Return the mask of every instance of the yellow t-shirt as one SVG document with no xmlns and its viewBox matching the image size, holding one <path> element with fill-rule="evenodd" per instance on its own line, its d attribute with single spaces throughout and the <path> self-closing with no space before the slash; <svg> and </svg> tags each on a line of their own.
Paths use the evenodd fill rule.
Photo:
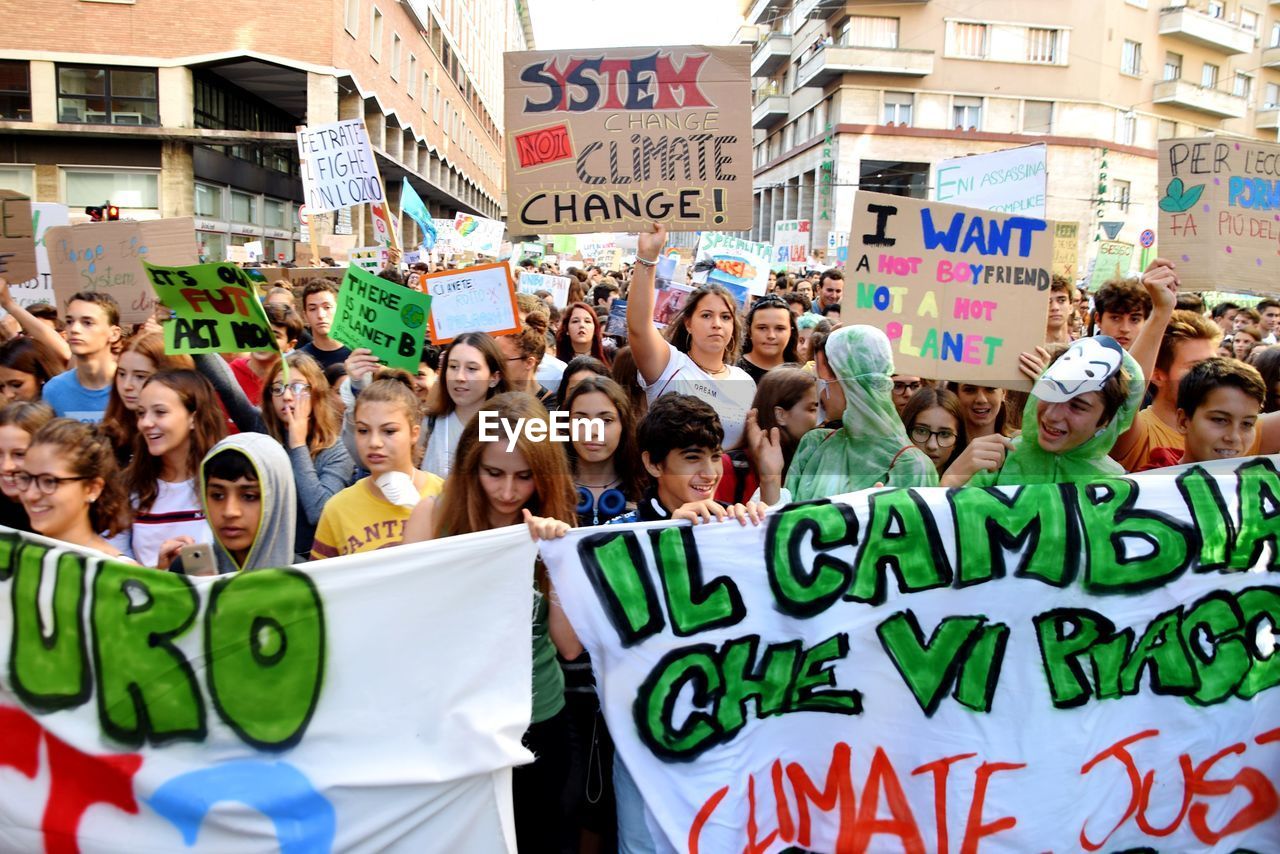
<svg viewBox="0 0 1280 854">
<path fill-rule="evenodd" d="M 1135 418 L 1134 425 L 1140 431 L 1138 438 L 1123 457 L 1112 456 L 1129 472 L 1141 471 L 1147 466 L 1150 455 L 1154 449 L 1164 447 L 1185 450 L 1184 436 L 1174 428 L 1164 423 L 1155 413 L 1151 406 L 1140 411 Z M 1256 431 L 1253 443 L 1247 454 L 1252 455 L 1259 454 L 1261 446 L 1262 431 L 1259 427 Z"/>
<path fill-rule="evenodd" d="M 413 509 L 390 503 L 374 493 L 370 478 L 365 478 L 333 496 L 325 505 L 317 527 L 311 554 L 312 559 L 322 559 L 342 555 L 365 552 L 402 544 L 405 525 Z M 419 494 L 422 498 L 438 496 L 443 489 L 443 480 L 435 474 L 425 473 L 427 479 Z"/>
</svg>

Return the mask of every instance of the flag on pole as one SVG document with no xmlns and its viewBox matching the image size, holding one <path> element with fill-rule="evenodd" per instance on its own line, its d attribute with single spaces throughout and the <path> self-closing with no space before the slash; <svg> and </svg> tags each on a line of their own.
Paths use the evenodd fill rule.
<svg viewBox="0 0 1280 854">
<path fill-rule="evenodd" d="M 423 234 L 422 247 L 428 251 L 433 247 L 437 239 L 437 234 L 432 217 L 424 203 L 406 178 L 403 182 L 401 197 L 401 207 L 402 213 L 409 216 L 419 227 Z"/>
</svg>

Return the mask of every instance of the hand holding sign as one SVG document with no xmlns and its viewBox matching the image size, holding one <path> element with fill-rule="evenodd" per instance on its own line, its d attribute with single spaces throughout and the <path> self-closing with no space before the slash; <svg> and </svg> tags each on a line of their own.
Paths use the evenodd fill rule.
<svg viewBox="0 0 1280 854">
<path fill-rule="evenodd" d="M 165 327 L 165 344 L 167 352 L 194 354 L 276 350 L 277 345 L 269 323 L 252 282 L 240 268 L 228 262 L 175 267 L 156 266 L 143 261 L 143 266 L 160 302 L 174 313 L 174 319 Z"/>
<path fill-rule="evenodd" d="M 348 269 L 340 290 L 331 336 L 352 348 L 366 347 L 385 364 L 416 373 L 423 346 L 428 314 L 431 308 L 431 297 L 372 275 L 352 264 Z"/>
</svg>

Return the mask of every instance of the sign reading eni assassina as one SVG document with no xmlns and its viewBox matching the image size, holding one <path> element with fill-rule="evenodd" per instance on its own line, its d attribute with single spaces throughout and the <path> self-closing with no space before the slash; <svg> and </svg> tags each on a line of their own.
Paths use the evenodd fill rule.
<svg viewBox="0 0 1280 854">
<path fill-rule="evenodd" d="M 582 233 L 636 230 L 651 221 L 662 221 L 673 231 L 750 229 L 752 215 L 749 47 L 684 46 L 506 53 L 505 60 L 508 194 L 512 232 Z"/>
</svg>

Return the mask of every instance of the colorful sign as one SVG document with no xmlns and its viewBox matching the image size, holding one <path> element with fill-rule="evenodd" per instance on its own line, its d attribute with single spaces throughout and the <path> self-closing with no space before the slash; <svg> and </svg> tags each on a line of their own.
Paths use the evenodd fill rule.
<svg viewBox="0 0 1280 854">
<path fill-rule="evenodd" d="M 1234 290 L 1270 295 L 1280 293 L 1275 274 L 1280 252 L 1280 168 L 1280 145 L 1253 140 L 1237 141 L 1212 138 L 1164 140 L 1159 143 L 1159 211 L 1158 238 L 1162 255 L 1177 264 L 1179 278 L 1198 287 L 1228 286 Z"/>
<path fill-rule="evenodd" d="M 368 272 L 375 274 L 388 266 L 389 255 L 385 246 L 373 246 L 352 248 L 349 253 L 350 263 Z"/>
<path fill-rule="evenodd" d="M 501 246 L 505 227 L 502 221 L 489 219 L 459 212 L 454 219 L 454 228 L 464 247 L 477 253 L 497 257 Z"/>
<path fill-rule="evenodd" d="M 432 308 L 432 297 L 413 289 L 385 280 L 362 269 L 354 263 L 348 268 L 339 292 L 331 336 L 351 348 L 368 348 L 384 364 L 416 373 L 424 344 L 428 316 Z"/>
<path fill-rule="evenodd" d="M 56 305 L 56 297 L 53 290 L 51 267 L 46 238 L 50 228 L 69 225 L 69 211 L 65 205 L 50 203 L 32 203 L 33 228 L 37 275 L 29 280 L 21 282 L 10 282 L 9 290 L 11 295 L 20 306 L 27 307 L 36 304 Z"/>
<path fill-rule="evenodd" d="M 553 305 L 560 310 L 567 307 L 570 284 L 570 279 L 566 277 L 527 272 L 523 272 L 516 281 L 518 292 L 522 293 L 535 294 L 539 291 L 551 292 Z"/>
<path fill-rule="evenodd" d="M 731 290 L 739 302 L 743 302 L 746 294 L 763 296 L 768 288 L 769 265 L 774 247 L 767 243 L 749 241 L 717 232 L 704 232 L 699 239 L 696 261 L 702 264 L 714 264 L 713 268 L 707 271 L 695 272 L 695 280 L 698 284 L 709 282 L 720 284 Z"/>
<path fill-rule="evenodd" d="M 36 279 L 38 273 L 35 244 L 33 213 L 30 197 L 12 190 L 0 189 L 0 277 L 16 284 Z"/>
<path fill-rule="evenodd" d="M 1072 222 L 1054 222 L 1052 226 L 1053 230 L 1053 248 L 1052 271 L 1053 275 L 1061 275 L 1074 285 L 1078 274 L 1079 224 Z"/>
<path fill-rule="evenodd" d="M 935 168 L 934 200 L 981 209 L 1041 218 L 1045 217 L 1047 188 L 1047 146 L 1043 143 L 1016 148 L 943 160 Z"/>
<path fill-rule="evenodd" d="M 858 191 L 855 195 L 846 283 L 841 303 L 844 324 L 868 324 L 884 330 L 893 345 L 895 366 L 898 373 L 1019 389 L 1030 388 L 1018 365 L 1018 356 L 1043 343 L 1047 313 L 1053 238 L 1044 220 L 972 209 L 904 197 Z"/>
<path fill-rule="evenodd" d="M 1133 244 L 1116 241 L 1103 241 L 1098 244 L 1098 249 L 1093 269 L 1090 277 L 1089 288 L 1093 291 L 1112 279 L 1123 278 L 1128 275 L 1134 252 Z"/>
<path fill-rule="evenodd" d="M 385 196 L 363 120 L 353 119 L 322 125 L 297 128 L 297 137 L 306 208 L 310 216 L 357 205 L 382 203 Z"/>
<path fill-rule="evenodd" d="M 507 53 L 505 58 L 508 197 L 512 229 L 517 233 L 633 231 L 660 220 L 672 231 L 749 230 L 752 216 L 752 166 L 749 104 L 750 47 L 666 46 Z"/>
<path fill-rule="evenodd" d="M 277 350 L 276 342 L 253 281 L 241 268 L 230 262 L 211 263 L 177 267 L 157 266 L 144 261 L 143 266 L 160 303 L 172 311 L 174 317 L 164 325 L 165 352 L 194 354 Z"/>
<path fill-rule="evenodd" d="M 95 291 L 109 293 L 119 305 L 121 322 L 125 327 L 146 321 L 152 315 L 157 300 L 142 262 L 175 266 L 191 266 L 199 261 L 193 217 L 142 221 L 114 221 L 55 227 L 46 231 L 45 240 L 49 253 L 53 284 L 59 310 L 65 308 L 71 295 L 79 291 Z"/>
<path fill-rule="evenodd" d="M 432 298 L 429 320 L 431 342 L 443 345 L 462 333 L 476 331 L 499 335 L 518 331 L 520 327 L 514 284 L 509 267 L 504 261 L 424 275 L 419 282 Z"/>
<path fill-rule="evenodd" d="M 871 490 L 773 510 L 761 526 L 669 524 L 582 528 L 540 546 L 559 601 L 591 658 L 609 732 L 642 797 L 660 850 L 719 852 L 846 851 L 1280 851 L 1280 673 L 1273 649 L 1280 620 L 1280 588 L 1274 584 L 1274 496 L 1280 494 L 1280 478 L 1270 458 L 1254 458 L 1219 467 L 1069 486 Z"/>
<path fill-rule="evenodd" d="M 773 260 L 780 264 L 803 266 L 807 264 L 811 245 L 811 220 L 780 220 L 774 223 L 773 247 L 775 252 Z"/>
<path fill-rule="evenodd" d="M 531 711 L 530 623 L 535 549 L 524 526 L 288 567 L 210 578 L 190 577 L 131 566 L 74 551 L 60 543 L 10 531 L 0 533 L 0 770 L 0 836 L 7 850 L 39 852 L 110 851 L 327 852 L 390 847 L 410 851 L 506 852 L 513 849 L 511 768 L 534 758 L 519 744 Z"/>
</svg>

